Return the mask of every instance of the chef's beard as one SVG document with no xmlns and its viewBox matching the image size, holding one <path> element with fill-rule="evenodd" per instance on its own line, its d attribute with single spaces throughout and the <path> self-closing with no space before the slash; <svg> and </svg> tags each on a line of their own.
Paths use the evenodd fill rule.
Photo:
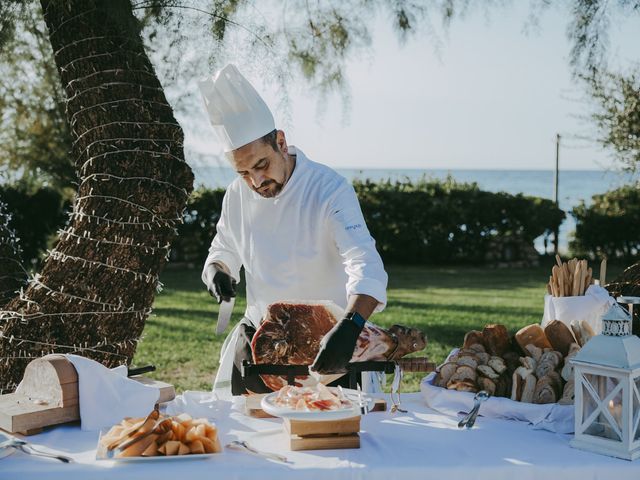
<svg viewBox="0 0 640 480">
<path fill-rule="evenodd" d="M 283 187 L 283 184 L 275 181 L 276 180 L 268 180 L 264 182 L 259 186 L 253 190 L 264 198 L 272 198 L 279 194 Z M 269 188 L 265 190 L 268 185 Z"/>
</svg>

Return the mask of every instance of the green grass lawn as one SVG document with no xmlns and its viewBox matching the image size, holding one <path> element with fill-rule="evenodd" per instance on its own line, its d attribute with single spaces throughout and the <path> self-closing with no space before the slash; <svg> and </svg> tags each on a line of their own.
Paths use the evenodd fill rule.
<svg viewBox="0 0 640 480">
<path fill-rule="evenodd" d="M 421 328 L 428 336 L 428 344 L 426 350 L 415 355 L 426 355 L 436 362 L 441 362 L 452 348 L 461 345 L 465 332 L 480 328 L 489 323 L 502 323 L 512 332 L 528 324 L 540 322 L 543 311 L 543 298 L 550 271 L 549 265 L 530 269 L 497 269 L 466 267 L 437 267 L 387 266 L 389 276 L 388 305 L 384 311 L 372 317 L 373 322 L 382 326 L 389 326 L 395 323 Z M 152 377 L 175 384 L 177 390 L 210 390 L 225 335 L 215 336 L 217 305 L 200 282 L 200 269 L 185 269 L 167 268 L 162 275 L 164 289 L 156 298 L 152 314 L 148 320 L 133 363 L 138 366 L 152 363 L 158 368 Z M 417 391 L 422 374 L 408 374 L 403 384 L 403 391 Z M 235 305 L 232 324 L 241 318 L 246 304 L 242 289 Z M 621 269 L 610 266 L 608 275 L 611 279 Z"/>
</svg>

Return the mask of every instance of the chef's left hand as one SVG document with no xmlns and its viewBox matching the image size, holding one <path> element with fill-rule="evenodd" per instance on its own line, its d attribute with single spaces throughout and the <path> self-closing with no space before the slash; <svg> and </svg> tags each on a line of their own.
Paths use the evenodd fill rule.
<svg viewBox="0 0 640 480">
<path fill-rule="evenodd" d="M 346 367 L 352 356 L 359 336 L 364 325 L 364 321 L 358 322 L 346 316 L 329 331 L 322 339 L 319 352 L 313 364 L 310 369 L 321 374 L 340 373 L 347 372 Z"/>
</svg>

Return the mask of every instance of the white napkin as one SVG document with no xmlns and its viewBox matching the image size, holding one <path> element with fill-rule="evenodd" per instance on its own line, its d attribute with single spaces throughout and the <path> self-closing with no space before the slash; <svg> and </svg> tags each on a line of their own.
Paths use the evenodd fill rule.
<svg viewBox="0 0 640 480">
<path fill-rule="evenodd" d="M 206 418 L 210 420 L 215 419 L 219 408 L 218 399 L 215 393 L 211 392 L 197 391 L 184 391 L 183 394 L 177 396 L 171 401 L 166 403 L 163 413 L 173 416 L 183 413 L 187 413 L 194 418 Z"/>
<path fill-rule="evenodd" d="M 606 289 L 598 285 L 590 285 L 583 296 L 555 297 L 545 294 L 544 312 L 541 324 L 543 328 L 550 322 L 554 320 L 561 321 L 570 327 L 572 321 L 577 321 L 586 320 L 594 330 L 596 334 L 600 334 L 602 327 L 602 317 L 615 302 Z"/>
<path fill-rule="evenodd" d="M 97 430 L 110 427 L 118 423 L 125 417 L 144 417 L 152 411 L 160 396 L 160 391 L 156 387 L 144 385 L 127 377 L 127 367 L 123 365 L 112 370 L 93 360 L 80 356 L 69 354 L 65 357 L 74 365 L 78 375 L 79 396 L 81 425 L 81 430 Z"/>
<path fill-rule="evenodd" d="M 498 397 L 491 397 L 480 406 L 480 415 L 487 417 L 524 421 L 532 424 L 535 429 L 542 429 L 558 433 L 574 433 L 574 405 L 544 404 L 535 404 L 512 401 L 511 399 Z M 422 380 L 420 387 L 422 395 L 428 406 L 446 415 L 455 416 L 460 412 L 469 412 L 474 406 L 474 393 L 451 390 L 433 385 L 436 374 L 431 373 Z"/>
</svg>

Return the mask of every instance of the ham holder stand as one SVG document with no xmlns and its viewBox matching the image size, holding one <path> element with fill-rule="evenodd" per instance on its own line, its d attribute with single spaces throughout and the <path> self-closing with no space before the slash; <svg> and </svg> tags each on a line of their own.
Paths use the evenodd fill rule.
<svg viewBox="0 0 640 480">
<path fill-rule="evenodd" d="M 408 357 L 395 360 L 381 361 L 352 362 L 347 365 L 347 375 L 349 375 L 349 388 L 356 389 L 359 382 L 360 373 L 365 372 L 376 372 L 388 374 L 394 373 L 397 365 L 404 372 L 422 372 L 426 373 L 434 371 L 437 366 L 425 357 Z M 304 376 L 309 375 L 309 365 L 265 364 L 255 364 L 247 360 L 244 360 L 241 371 L 242 378 L 260 374 L 275 375 L 286 376 L 289 385 L 295 385 L 295 376 Z"/>
</svg>

